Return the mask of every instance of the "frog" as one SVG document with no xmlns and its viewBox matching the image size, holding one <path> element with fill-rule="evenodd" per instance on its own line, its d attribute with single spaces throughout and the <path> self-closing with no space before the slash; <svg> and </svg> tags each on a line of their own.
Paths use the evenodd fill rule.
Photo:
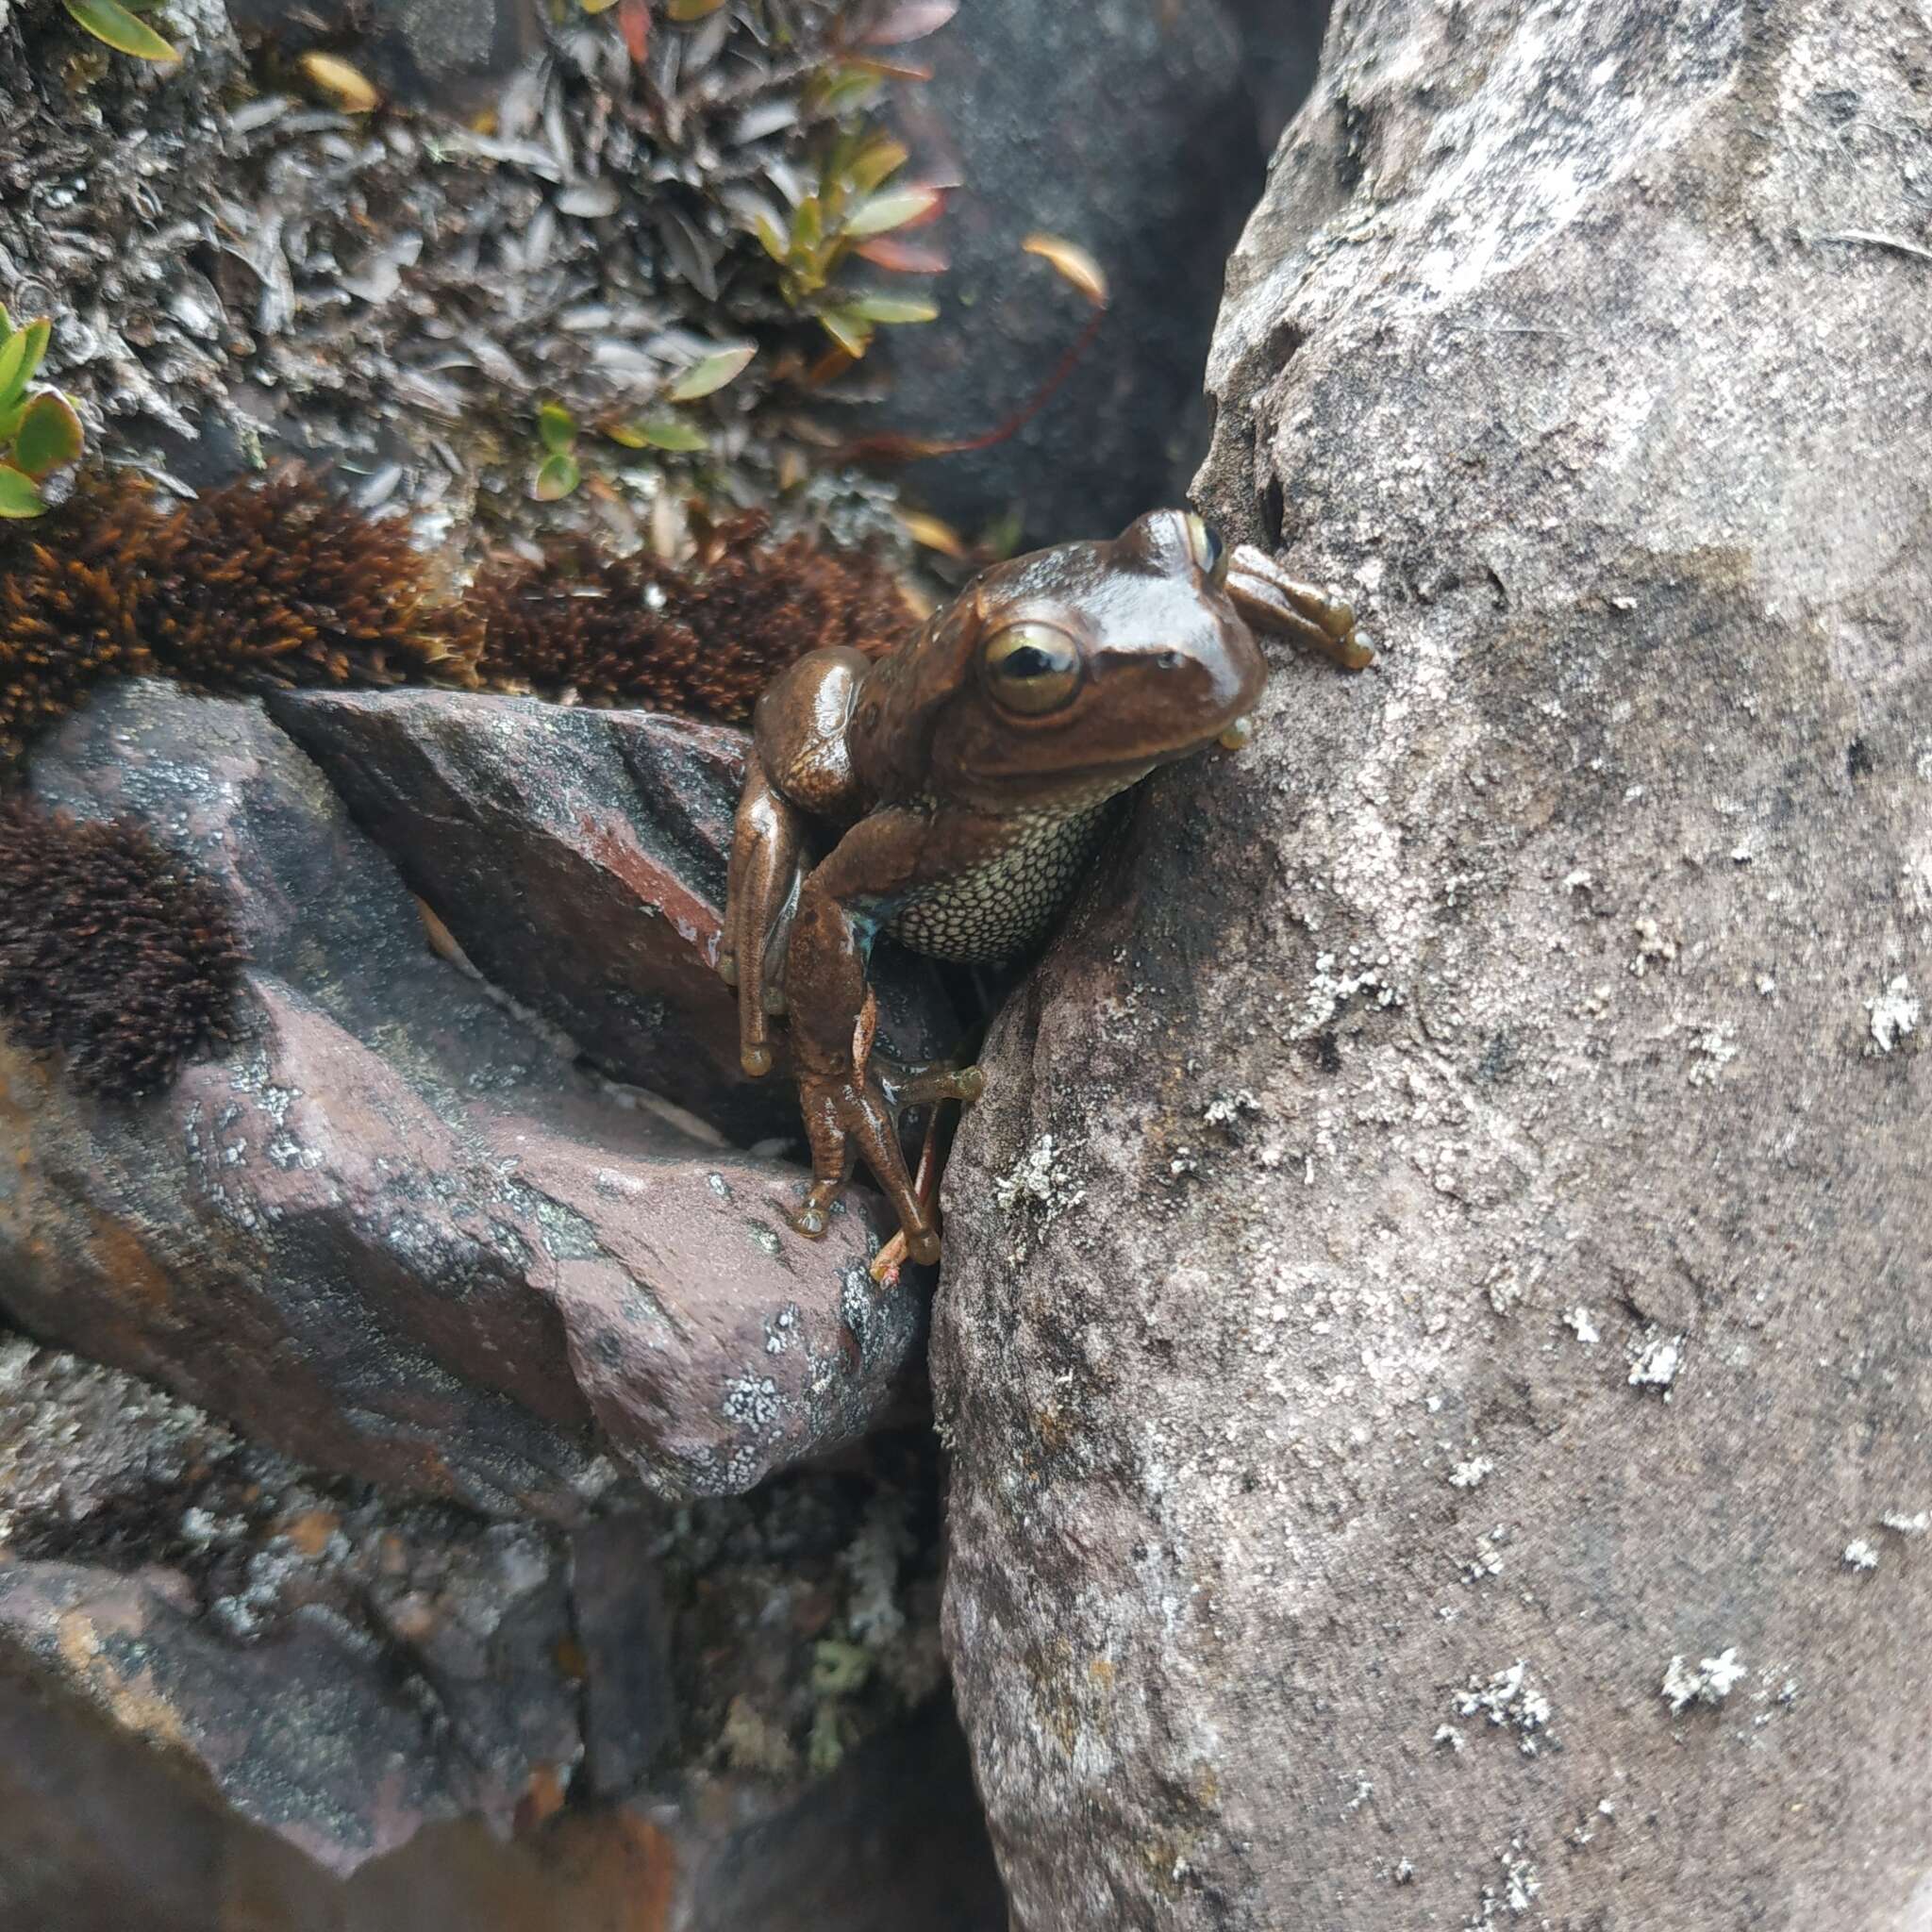
<svg viewBox="0 0 1932 1932">
<path fill-rule="evenodd" d="M 1067 543 L 989 565 L 899 645 L 874 657 L 849 646 L 810 651 L 779 675 L 758 698 L 734 826 L 717 970 L 737 993 L 741 1067 L 754 1079 L 774 1070 L 774 1022 L 784 1020 L 813 1173 L 790 1223 L 800 1235 L 821 1239 L 860 1158 L 887 1195 L 900 1225 L 893 1243 L 915 1262 L 935 1263 L 941 1244 L 924 1160 L 916 1182 L 900 1138 L 906 1111 L 979 1099 L 986 1082 L 977 1065 L 895 1060 L 881 1046 L 869 960 L 880 935 L 941 960 L 985 967 L 1027 955 L 1041 941 L 1093 863 L 1118 800 L 1156 770 L 1214 746 L 1244 743 L 1268 674 L 1257 632 L 1289 636 L 1354 672 L 1375 655 L 1341 597 L 1291 576 L 1258 545 L 1226 545 L 1198 514 L 1168 508 L 1142 515 L 1115 539 Z"/>
</svg>

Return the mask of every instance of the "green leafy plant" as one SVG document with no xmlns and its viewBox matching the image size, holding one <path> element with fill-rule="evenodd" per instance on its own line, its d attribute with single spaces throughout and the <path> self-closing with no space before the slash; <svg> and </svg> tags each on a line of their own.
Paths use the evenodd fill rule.
<svg viewBox="0 0 1932 1932">
<path fill-rule="evenodd" d="M 43 318 L 17 326 L 4 307 L 0 307 L 0 519 L 36 518 L 47 508 L 42 487 L 53 474 L 78 461 L 85 446 L 82 425 L 70 401 L 57 390 L 33 387 L 33 379 L 51 339 L 51 324 Z"/>
<path fill-rule="evenodd" d="M 117 51 L 140 58 L 161 63 L 179 59 L 178 51 L 139 15 L 154 9 L 159 0 L 62 0 L 68 13 L 87 33 Z"/>
<path fill-rule="evenodd" d="M 757 353 L 753 344 L 719 346 L 663 386 L 655 402 L 641 414 L 609 419 L 596 425 L 601 435 L 627 449 L 652 448 L 668 454 L 695 454 L 708 447 L 708 440 L 693 417 L 675 407 L 699 401 L 722 390 L 745 370 Z M 575 492 L 583 478 L 578 451 L 579 427 L 568 408 L 551 400 L 538 408 L 538 430 L 544 453 L 534 475 L 530 493 L 539 501 L 558 501 Z"/>
<path fill-rule="evenodd" d="M 839 349 L 856 359 L 866 353 L 877 325 L 924 323 L 937 319 L 938 306 L 926 299 L 840 288 L 837 277 L 854 254 L 903 272 L 931 272 L 945 265 L 941 258 L 926 257 L 894 242 L 889 248 L 876 245 L 937 217 L 943 206 L 943 191 L 932 186 L 887 186 L 908 159 L 907 147 L 888 134 L 864 127 L 840 135 L 821 170 L 817 187 L 799 202 L 787 225 L 768 211 L 757 216 L 757 233 L 768 255 L 778 264 L 780 292 L 792 308 L 813 314 Z"/>
</svg>

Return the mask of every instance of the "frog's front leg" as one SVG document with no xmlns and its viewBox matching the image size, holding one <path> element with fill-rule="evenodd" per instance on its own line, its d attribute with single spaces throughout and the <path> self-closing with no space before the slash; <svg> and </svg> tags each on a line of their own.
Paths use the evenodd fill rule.
<svg viewBox="0 0 1932 1932">
<path fill-rule="evenodd" d="M 922 1199 L 908 1172 L 900 1141 L 898 1116 L 907 1108 L 977 1097 L 983 1082 L 977 1069 L 933 1065 L 891 1067 L 874 1052 L 875 1007 L 865 974 L 874 937 L 899 900 L 932 872 L 958 861 L 958 834 L 935 840 L 933 819 L 919 811 L 891 807 L 874 812 L 849 830 L 832 853 L 806 878 L 789 938 L 787 968 L 791 1049 L 815 1177 L 791 1224 L 808 1237 L 824 1235 L 830 1208 L 850 1178 L 856 1156 L 863 1159 L 894 1205 L 911 1258 L 928 1263 L 938 1258 L 939 1241 L 930 1204 Z"/>
<path fill-rule="evenodd" d="M 756 748 L 748 756 L 745 782 L 735 818 L 722 948 L 717 965 L 722 977 L 738 991 L 741 1066 L 747 1074 L 758 1078 L 772 1070 L 769 1016 L 784 1010 L 784 992 L 772 977 L 772 963 L 784 959 L 786 918 L 798 890 L 804 815 L 769 782 Z"/>
<path fill-rule="evenodd" d="M 1356 629 L 1352 608 L 1328 592 L 1290 576 L 1268 554 L 1254 545 L 1241 544 L 1231 553 L 1225 584 L 1226 594 L 1252 626 L 1293 636 L 1347 670 L 1362 670 L 1374 660 L 1374 652 Z"/>
</svg>

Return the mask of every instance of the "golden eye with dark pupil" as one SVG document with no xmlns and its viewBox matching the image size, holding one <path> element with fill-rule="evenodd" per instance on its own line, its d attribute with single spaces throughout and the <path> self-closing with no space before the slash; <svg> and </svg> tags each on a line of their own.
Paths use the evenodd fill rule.
<svg viewBox="0 0 1932 1932">
<path fill-rule="evenodd" d="M 1080 662 L 1077 649 L 1070 636 L 1047 625 L 1025 623 L 1009 625 L 994 634 L 984 646 L 982 657 L 990 690 L 1002 708 L 1026 715 L 1041 715 L 1059 708 L 1073 697 L 1079 682 Z"/>
<path fill-rule="evenodd" d="M 1224 545 L 1216 532 L 1200 516 L 1190 514 L 1187 520 L 1191 551 L 1195 563 L 1217 588 L 1224 583 L 1229 560 Z"/>
</svg>

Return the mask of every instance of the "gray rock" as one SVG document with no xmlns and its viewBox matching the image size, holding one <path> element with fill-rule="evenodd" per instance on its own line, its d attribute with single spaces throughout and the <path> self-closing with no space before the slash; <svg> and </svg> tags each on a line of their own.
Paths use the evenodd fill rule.
<svg viewBox="0 0 1932 1932">
<path fill-rule="evenodd" d="M 248 950 L 245 1037 L 140 1106 L 97 1101 L 0 1041 L 0 1305 L 24 1327 L 158 1380 L 308 1463 L 514 1514 L 574 1515 L 624 1467 L 669 1495 L 729 1491 L 860 1434 L 884 1410 L 924 1325 L 916 1297 L 874 1293 L 864 1265 L 879 1236 L 877 1202 L 858 1197 L 823 1246 L 791 1235 L 783 1217 L 798 1171 L 708 1142 L 608 1096 L 431 948 L 411 899 L 308 762 L 255 705 L 136 683 L 105 695 L 36 752 L 30 785 L 42 799 L 93 816 L 131 809 L 228 890 Z"/>
<path fill-rule="evenodd" d="M 1113 534 L 1150 506 L 1177 498 L 1207 435 L 1198 397 L 1201 347 L 1208 333 L 1226 250 L 1260 175 L 1261 158 L 1232 27 L 1218 0 L 1168 9 L 1131 0 L 1073 8 L 1048 0 L 974 0 L 946 29 L 908 50 L 935 72 L 931 83 L 903 90 L 894 110 L 915 155 L 909 174 L 941 175 L 960 182 L 936 236 L 953 266 L 932 285 L 944 315 L 935 327 L 884 329 L 879 349 L 895 387 L 885 409 L 865 411 L 861 430 L 943 436 L 985 432 L 1039 389 L 1087 325 L 1089 304 L 1020 245 L 1034 230 L 1059 234 L 1089 249 L 1108 275 L 1112 303 L 1098 341 L 1049 406 L 1011 440 L 983 452 L 920 462 L 906 473 L 912 492 L 971 532 L 1013 507 L 1041 542 Z"/>
<path fill-rule="evenodd" d="M 1208 379 L 1219 411 L 1201 508 L 1354 596 L 1385 658 L 1357 682 L 1283 653 L 1254 750 L 1158 777 L 1121 862 L 989 1049 L 989 1091 L 955 1149 L 933 1370 L 953 1472 L 947 1637 L 979 1781 L 1021 1928 L 1500 1925 L 1907 1927 L 1932 1900 L 1932 1745 L 1924 1720 L 1932 1639 L 1929 996 L 1932 992 L 1932 356 L 1923 179 L 1874 159 L 1924 146 L 1924 24 L 1823 6 L 1435 9 L 1342 0 L 1315 98 L 1294 125 L 1233 265 Z"/>
</svg>

